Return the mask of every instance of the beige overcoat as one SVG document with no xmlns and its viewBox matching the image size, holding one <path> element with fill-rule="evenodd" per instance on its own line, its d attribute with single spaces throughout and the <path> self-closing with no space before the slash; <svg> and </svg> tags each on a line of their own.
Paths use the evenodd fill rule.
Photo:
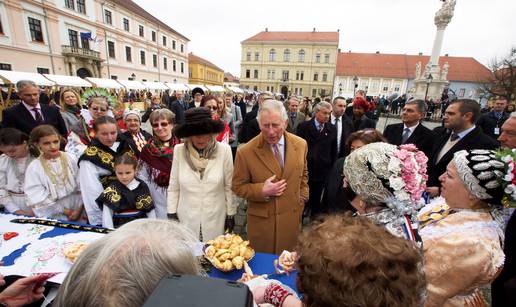
<svg viewBox="0 0 516 307">
<path fill-rule="evenodd" d="M 282 170 L 272 151 L 271 147 L 260 134 L 238 149 L 235 161 L 232 189 L 235 194 L 248 200 L 247 218 L 247 225 L 248 237 L 253 248 L 259 252 L 280 254 L 283 250 L 293 250 L 300 230 L 301 218 L 305 201 L 308 197 L 307 145 L 305 140 L 285 131 L 285 166 Z M 287 183 L 286 191 L 279 197 L 265 198 L 262 193 L 263 181 L 276 174 L 277 180 L 286 179 Z"/>
</svg>

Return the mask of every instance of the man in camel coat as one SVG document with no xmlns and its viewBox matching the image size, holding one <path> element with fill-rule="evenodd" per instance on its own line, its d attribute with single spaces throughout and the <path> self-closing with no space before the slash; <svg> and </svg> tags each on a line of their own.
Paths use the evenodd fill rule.
<svg viewBox="0 0 516 307">
<path fill-rule="evenodd" d="M 285 131 L 288 123 L 288 116 L 281 102 L 273 100 L 266 100 L 261 107 L 257 117 L 261 132 L 260 134 L 238 149 L 236 157 L 232 185 L 233 192 L 237 195 L 248 200 L 247 218 L 248 236 L 251 245 L 256 251 L 261 252 L 278 254 L 285 250 L 293 250 L 301 227 L 301 218 L 305 203 L 308 199 L 307 143 L 302 139 Z"/>
</svg>

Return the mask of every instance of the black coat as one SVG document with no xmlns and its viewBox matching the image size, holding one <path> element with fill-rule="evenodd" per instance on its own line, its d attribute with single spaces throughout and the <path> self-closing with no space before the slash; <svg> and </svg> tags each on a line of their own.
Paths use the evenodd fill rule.
<svg viewBox="0 0 516 307">
<path fill-rule="evenodd" d="M 19 103 L 7 109 L 3 110 L 3 115 L 2 128 L 6 128 L 8 127 L 15 128 L 29 135 L 33 128 L 38 125 L 32 114 L 22 103 Z M 62 136 L 67 136 L 68 132 L 66 126 L 59 109 L 54 106 L 50 106 L 40 103 L 41 112 L 44 120 L 41 124 L 48 124 L 54 126 Z"/>
<path fill-rule="evenodd" d="M 327 176 L 332 167 L 332 166 L 336 159 L 337 131 L 335 127 L 330 123 L 326 123 L 322 132 L 319 132 L 315 126 L 314 119 L 299 124 L 296 134 L 307 142 L 308 148 L 307 158 L 309 181 L 326 181 Z"/>
<path fill-rule="evenodd" d="M 498 143 L 483 133 L 479 127 L 475 127 L 475 129 L 470 132 L 460 140 L 446 153 L 443 156 L 438 162 L 436 161 L 441 150 L 450 137 L 451 133 L 450 131 L 441 135 L 437 138 L 432 150 L 431 159 L 428 163 L 428 172 L 429 178 L 427 184 L 428 187 L 440 187 L 441 185 L 438 179 L 446 170 L 448 164 L 453 158 L 454 153 L 461 150 L 482 149 L 492 150 L 498 147 Z"/>
<path fill-rule="evenodd" d="M 500 133 L 501 133 L 500 128 L 509 117 L 508 113 L 503 112 L 501 120 L 495 116 L 494 112 L 490 112 L 482 115 L 479 119 L 476 124 L 476 125 L 482 129 L 483 133 L 489 136 L 495 140 L 499 137 Z M 495 134 L 495 129 L 498 128 L 498 134 Z"/>
<path fill-rule="evenodd" d="M 502 271 L 498 277 L 494 281 L 491 288 L 492 294 L 492 307 L 516 306 L 516 227 L 516 213 L 513 213 L 506 226 L 504 248 L 505 259 Z"/>
<path fill-rule="evenodd" d="M 256 119 L 258 111 L 258 104 L 254 105 L 256 106 L 253 106 L 252 110 L 244 116 L 242 117 L 244 118 L 239 130 L 238 137 L 238 142 L 241 143 L 245 143 L 252 139 L 252 137 L 250 137 L 251 134 L 248 135 L 249 126 L 250 122 Z"/>
<path fill-rule="evenodd" d="M 350 117 L 350 119 L 352 123 L 353 132 L 369 128 L 375 129 L 376 127 L 376 122 L 364 115 L 361 119 L 359 124 L 357 128 L 355 128 L 355 121 L 354 117 Z"/>
<path fill-rule="evenodd" d="M 346 156 L 348 153 L 346 147 L 346 142 L 350 134 L 353 133 L 353 124 L 351 120 L 345 115 L 342 115 L 338 124 L 338 125 L 342 125 L 341 139 L 340 142 L 340 148 L 338 152 L 338 157 L 336 158 L 341 158 Z M 338 128 L 336 124 L 335 127 L 337 132 L 338 132 Z"/>
<path fill-rule="evenodd" d="M 334 213 L 341 213 L 349 211 L 353 213 L 356 211 L 349 201 L 350 196 L 354 198 L 355 195 L 349 195 L 349 189 L 344 189 L 343 186 L 343 167 L 345 158 L 338 158 L 334 164 L 328 175 L 322 199 L 322 203 L 323 211 L 331 214 Z"/>
<path fill-rule="evenodd" d="M 178 100 L 174 100 L 174 101 L 170 103 L 169 108 L 175 115 L 175 122 L 176 124 L 180 124 L 184 122 L 184 116 L 185 108 L 183 102 Z"/>
<path fill-rule="evenodd" d="M 435 141 L 436 135 L 429 129 L 420 123 L 413 132 L 408 139 L 406 144 L 414 144 L 418 149 L 422 151 L 430 158 L 432 152 L 433 144 Z M 404 123 L 399 123 L 397 124 L 392 124 L 387 126 L 384 131 L 383 134 L 390 144 L 397 145 L 401 145 L 402 138 L 404 127 Z"/>
</svg>

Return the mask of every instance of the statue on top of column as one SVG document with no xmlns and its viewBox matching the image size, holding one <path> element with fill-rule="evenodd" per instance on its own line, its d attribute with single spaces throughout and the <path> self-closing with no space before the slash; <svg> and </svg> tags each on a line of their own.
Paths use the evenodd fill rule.
<svg viewBox="0 0 516 307">
<path fill-rule="evenodd" d="M 452 18 L 454 14 L 454 9 L 456 2 L 456 0 L 444 0 L 442 6 L 436 13 L 434 18 L 434 22 L 438 29 L 443 29 L 448 25 Z"/>
<path fill-rule="evenodd" d="M 449 66 L 448 62 L 445 62 L 442 68 L 441 75 L 441 80 L 446 80 L 449 68 Z"/>
<path fill-rule="evenodd" d="M 421 75 L 421 61 L 420 61 L 416 63 L 416 66 L 415 79 L 419 79 Z"/>
</svg>

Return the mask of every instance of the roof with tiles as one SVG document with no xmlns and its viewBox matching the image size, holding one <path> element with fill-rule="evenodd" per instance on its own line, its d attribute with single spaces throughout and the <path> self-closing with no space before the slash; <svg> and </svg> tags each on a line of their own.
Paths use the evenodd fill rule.
<svg viewBox="0 0 516 307">
<path fill-rule="evenodd" d="M 430 56 L 420 55 L 390 54 L 372 53 L 356 53 L 349 52 L 345 53 L 339 53 L 337 61 L 337 76 L 348 76 L 353 75 L 369 77 L 377 77 L 398 78 L 415 79 L 415 69 L 417 62 L 421 62 L 422 70 L 429 60 Z M 449 71 L 446 79 L 452 81 L 477 82 L 481 82 L 490 78 L 491 74 L 490 70 L 472 57 L 461 57 L 441 56 L 438 61 L 441 66 L 447 61 L 449 65 Z"/>
<path fill-rule="evenodd" d="M 221 71 L 223 71 L 224 70 L 220 68 L 214 64 L 209 61 L 198 56 L 193 54 L 191 51 L 188 55 L 188 60 L 190 64 L 200 64 L 205 65 L 214 69 Z"/>
<path fill-rule="evenodd" d="M 333 42 L 338 44 L 339 40 L 339 32 L 321 32 L 317 31 L 305 32 L 288 32 L 282 31 L 274 32 L 266 30 L 259 33 L 241 42 L 243 43 L 250 42 L 263 42 L 261 41 L 271 42 Z"/>
</svg>

